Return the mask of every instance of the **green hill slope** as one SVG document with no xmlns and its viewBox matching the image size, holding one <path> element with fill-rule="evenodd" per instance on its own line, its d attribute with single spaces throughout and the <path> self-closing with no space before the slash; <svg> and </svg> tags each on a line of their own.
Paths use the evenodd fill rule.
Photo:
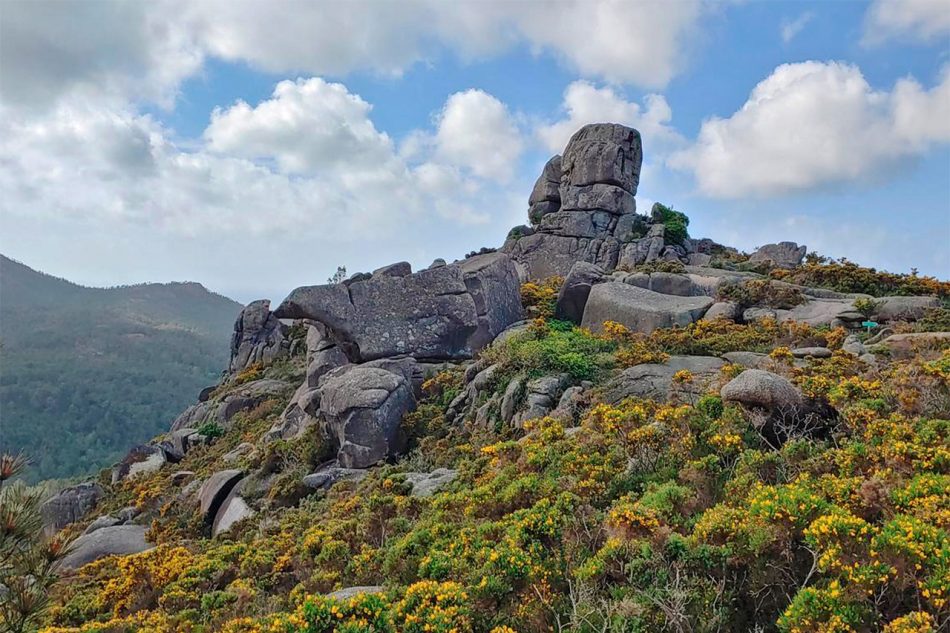
<svg viewBox="0 0 950 633">
<path fill-rule="evenodd" d="M 192 401 L 200 388 L 215 381 L 226 363 L 229 333 L 241 305 L 194 283 L 147 284 L 106 289 L 83 287 L 36 271 L 0 255 L 0 443 L 4 450 L 23 450 L 35 459 L 34 478 L 66 477 L 84 473 L 112 462 L 131 446 L 165 430 L 176 414 Z"/>
</svg>

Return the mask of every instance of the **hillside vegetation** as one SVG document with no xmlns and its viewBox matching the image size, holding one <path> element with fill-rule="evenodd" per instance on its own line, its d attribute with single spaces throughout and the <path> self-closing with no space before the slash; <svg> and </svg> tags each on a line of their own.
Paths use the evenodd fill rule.
<svg viewBox="0 0 950 633">
<path fill-rule="evenodd" d="M 5 450 L 25 451 L 33 457 L 32 478 L 63 478 L 91 472 L 118 459 L 131 443 L 145 440 L 164 430 L 199 388 L 217 381 L 226 362 L 229 336 L 240 305 L 193 283 L 151 284 L 105 289 L 83 287 L 35 271 L 6 257 L 0 260 L 0 414 L 2 418 L 0 442 Z"/>
<path fill-rule="evenodd" d="M 784 631 L 938 631 L 950 623 L 950 419 L 950 346 L 936 341 L 894 353 L 879 347 L 873 363 L 841 350 L 845 331 L 765 320 L 743 325 L 716 320 L 639 335 L 612 323 L 599 335 L 541 315 L 522 333 L 486 349 L 478 363 L 498 366 L 485 396 L 504 393 L 514 376 L 566 372 L 594 384 L 572 414 L 530 420 L 522 429 L 448 424 L 444 412 L 467 383 L 460 369 L 446 369 L 427 380 L 419 407 L 402 422 L 412 450 L 402 459 L 316 493 L 298 482 L 329 454 L 317 432 L 259 447 L 236 462 L 222 459 L 242 442 L 255 442 L 279 417 L 287 399 L 272 399 L 237 417 L 232 428 L 210 445 L 193 449 L 178 466 L 117 485 L 101 514 L 131 505 L 152 518 L 148 535 L 158 547 L 140 555 L 93 562 L 57 588 L 47 633 L 66 631 L 376 631 Z M 834 408 L 833 422 L 820 428 L 790 425 L 777 438 L 765 429 L 762 416 L 719 397 L 721 387 L 748 369 L 728 362 L 708 385 L 686 370 L 676 373 L 667 403 L 633 397 L 610 403 L 609 388 L 618 371 L 682 354 L 721 354 L 738 350 L 769 352 L 762 367 L 791 381 L 806 397 Z M 276 478 L 259 500 L 268 520 L 257 516 L 211 540 L 193 506 L 181 501 L 173 469 L 205 477 L 221 467 L 270 472 Z M 441 468 L 457 470 L 457 479 L 431 496 L 412 495 L 411 473 Z M 528 308 L 549 316 L 552 283 L 524 287 Z M 835 350 L 829 358 L 793 359 L 790 348 L 820 345 Z M 337 588 L 381 585 L 382 591 L 339 600 L 325 595 Z M 301 372 L 304 360 L 297 356 L 263 371 L 262 377 Z"/>
</svg>

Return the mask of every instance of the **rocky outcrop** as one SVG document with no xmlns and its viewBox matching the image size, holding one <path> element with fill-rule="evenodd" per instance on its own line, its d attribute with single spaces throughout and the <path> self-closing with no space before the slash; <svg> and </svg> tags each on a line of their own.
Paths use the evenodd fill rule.
<svg viewBox="0 0 950 633">
<path fill-rule="evenodd" d="M 935 297 L 911 296 L 892 296 L 876 299 L 878 305 L 874 317 L 881 322 L 888 322 L 900 320 L 914 321 L 923 317 L 927 310 L 939 307 L 941 302 Z"/>
<path fill-rule="evenodd" d="M 774 267 L 790 269 L 801 265 L 807 251 L 806 245 L 799 246 L 796 242 L 785 241 L 775 244 L 768 244 L 763 246 L 756 250 L 748 260 L 751 263 L 767 263 Z"/>
<path fill-rule="evenodd" d="M 289 348 L 289 342 L 286 337 L 287 329 L 270 310 L 270 300 L 258 300 L 249 304 L 242 310 L 235 323 L 232 337 L 229 367 L 230 372 L 235 373 L 255 364 L 268 365 L 276 359 L 287 355 Z"/>
<path fill-rule="evenodd" d="M 529 199 L 529 217 L 532 227 L 519 227 L 511 231 L 502 249 L 518 263 L 525 279 L 541 280 L 551 276 L 566 276 L 577 261 L 595 264 L 609 272 L 619 267 L 629 270 L 638 265 L 659 260 L 706 264 L 712 261 L 712 252 L 727 249 L 709 240 L 682 239 L 680 234 L 668 240 L 662 214 L 652 213 L 650 217 L 637 214 L 635 198 L 638 186 L 642 159 L 642 146 L 639 131 L 618 124 L 592 124 L 582 127 L 568 142 L 562 157 L 555 156 L 545 165 Z"/>
<path fill-rule="evenodd" d="M 240 470 L 232 469 L 216 472 L 203 483 L 197 493 L 197 499 L 203 520 L 208 525 L 213 525 L 220 510 L 234 488 L 245 474 Z"/>
<path fill-rule="evenodd" d="M 406 481 L 412 485 L 412 490 L 410 494 L 417 497 L 427 497 L 431 496 L 456 479 L 458 475 L 458 471 L 445 468 L 438 468 L 429 473 L 424 473 L 410 472 L 405 474 Z"/>
<path fill-rule="evenodd" d="M 75 570 L 87 564 L 108 556 L 115 555 L 121 556 L 139 553 L 149 550 L 153 547 L 145 539 L 146 527 L 139 525 L 119 525 L 102 528 L 81 536 L 73 542 L 69 551 L 59 564 L 59 570 Z"/>
<path fill-rule="evenodd" d="M 660 401 L 667 401 L 673 393 L 673 377 L 678 371 L 687 370 L 693 376 L 690 381 L 677 385 L 677 389 L 685 395 L 698 396 L 705 392 L 709 385 L 718 375 L 719 371 L 725 364 L 723 360 L 715 357 L 697 356 L 672 356 L 664 363 L 652 363 L 637 365 L 624 370 L 608 383 L 604 397 L 608 402 L 616 404 L 628 397 L 645 398 Z"/>
<path fill-rule="evenodd" d="M 803 403 L 802 395 L 796 387 L 784 377 L 767 371 L 756 369 L 748 369 L 721 388 L 720 395 L 724 401 L 738 403 L 748 407 L 757 407 L 771 411 L 782 410 L 794 410 L 800 408 Z"/>
<path fill-rule="evenodd" d="M 254 516 L 255 512 L 240 494 L 245 480 L 237 482 L 222 502 L 211 523 L 211 532 L 213 537 L 227 532 L 237 523 Z"/>
<path fill-rule="evenodd" d="M 505 421 L 521 429 L 526 421 L 543 417 L 549 414 L 558 405 L 560 396 L 569 382 L 569 376 L 565 374 L 551 376 L 545 376 L 528 381 L 524 387 L 524 407 Z"/>
<path fill-rule="evenodd" d="M 554 275 L 566 276 L 576 261 L 595 263 L 611 271 L 617 265 L 621 243 L 616 234 L 627 235 L 635 221 L 635 199 L 642 159 L 642 150 L 639 132 L 631 128 L 614 124 L 595 124 L 582 127 L 570 140 L 562 157 L 555 157 L 546 164 L 529 199 L 529 217 L 538 230 L 530 235 L 520 232 L 507 241 L 502 250 L 512 256 L 525 270 L 526 278 L 541 279 Z"/>
<path fill-rule="evenodd" d="M 724 319 L 728 321 L 735 322 L 739 316 L 739 307 L 736 303 L 725 301 L 727 302 L 716 302 L 708 309 L 701 320 L 708 321 L 719 319 Z"/>
<path fill-rule="evenodd" d="M 356 586 L 340 589 L 327 594 L 327 598 L 333 599 L 340 602 L 347 601 L 359 595 L 364 595 L 382 593 L 385 588 L 379 585 L 367 585 L 365 586 Z"/>
<path fill-rule="evenodd" d="M 336 462 L 331 462 L 320 469 L 316 472 L 306 475 L 302 480 L 303 485 L 314 490 L 325 490 L 330 488 L 334 484 L 339 481 L 360 481 L 365 478 L 368 473 L 367 469 L 347 468 L 339 467 Z"/>
<path fill-rule="evenodd" d="M 560 190 L 562 168 L 561 163 L 561 157 L 557 155 L 550 159 L 545 165 L 529 196 L 529 219 L 533 225 L 539 224 L 545 215 L 559 211 L 561 205 Z"/>
<path fill-rule="evenodd" d="M 615 321 L 636 332 L 649 333 L 656 329 L 677 326 L 685 326 L 701 318 L 714 301 L 708 297 L 685 297 L 661 294 L 624 283 L 610 282 L 594 286 L 590 293 L 581 324 L 595 332 L 601 332 L 604 321 Z"/>
<path fill-rule="evenodd" d="M 103 497 L 104 491 L 98 483 L 92 482 L 85 482 L 64 489 L 45 501 L 40 508 L 44 526 L 49 530 L 56 531 L 68 525 L 81 519 L 98 504 L 99 500 Z"/>
<path fill-rule="evenodd" d="M 304 287 L 294 290 L 275 312 L 282 318 L 306 318 L 322 323 L 351 362 L 358 362 L 405 355 L 421 359 L 450 359 L 469 358 L 510 324 L 521 319 L 518 274 L 513 262 L 501 253 L 489 253 L 472 257 L 462 262 L 403 276 L 375 275 L 368 279 L 351 283 Z"/>
<path fill-rule="evenodd" d="M 321 413 L 325 421 L 328 433 L 338 443 L 338 462 L 345 468 L 364 468 L 401 453 L 405 442 L 400 432 L 400 423 L 404 414 L 414 410 L 416 405 L 414 382 L 417 368 L 412 358 L 401 361 L 373 361 L 359 365 L 348 365 L 332 371 L 325 376 L 319 388 Z"/>
<path fill-rule="evenodd" d="M 557 298 L 555 310 L 555 318 L 579 324 L 582 319 L 585 307 L 592 287 L 605 280 L 606 274 L 603 268 L 583 261 L 575 263 L 560 290 Z"/>
<path fill-rule="evenodd" d="M 160 446 L 146 445 L 140 445 L 131 449 L 123 459 L 112 469 L 112 484 L 114 485 L 126 478 L 132 478 L 154 472 L 161 468 L 168 460 L 165 452 Z"/>
</svg>

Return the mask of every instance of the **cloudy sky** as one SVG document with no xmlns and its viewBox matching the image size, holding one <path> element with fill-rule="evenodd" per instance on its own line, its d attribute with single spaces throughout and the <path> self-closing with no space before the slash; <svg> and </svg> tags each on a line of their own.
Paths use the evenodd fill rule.
<svg viewBox="0 0 950 633">
<path fill-rule="evenodd" d="M 517 2 L 217 0 L 183 1 L 0 0 L 0 252 L 47 272 L 91 286 L 191 279 L 242 301 L 263 297 L 279 300 L 296 285 L 322 282 L 341 264 L 354 273 L 406 258 L 416 267 L 501 243 L 510 226 L 526 222 L 527 196 L 541 166 L 585 122 L 616 121 L 637 127 L 643 135 L 645 160 L 638 200 L 641 211 L 660 200 L 690 215 L 690 233 L 748 249 L 772 241 L 794 239 L 824 254 L 904 273 L 911 269 L 950 278 L 950 10 L 946 0 L 877 0 L 870 2 L 786 2 L 554 0 Z"/>
</svg>

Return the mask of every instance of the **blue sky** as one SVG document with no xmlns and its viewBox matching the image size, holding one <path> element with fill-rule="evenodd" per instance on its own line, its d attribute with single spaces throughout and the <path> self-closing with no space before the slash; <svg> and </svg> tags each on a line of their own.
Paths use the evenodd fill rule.
<svg viewBox="0 0 950 633">
<path fill-rule="evenodd" d="M 526 221 L 527 195 L 543 164 L 584 123 L 613 119 L 642 130 L 645 160 L 637 206 L 644 212 L 658 199 L 688 213 L 691 233 L 747 249 L 789 238 L 827 255 L 904 273 L 912 269 L 950 279 L 950 8 L 944 0 L 895 0 L 867 2 L 639 2 L 554 0 L 543 2 L 217 2 L 11 2 L 0 6 L 0 251 L 42 270 L 90 285 L 189 279 L 244 301 L 265 296 L 277 301 L 296 285 L 323 282 L 340 263 L 354 273 L 406 258 L 416 267 L 502 242 L 510 226 Z"/>
</svg>

